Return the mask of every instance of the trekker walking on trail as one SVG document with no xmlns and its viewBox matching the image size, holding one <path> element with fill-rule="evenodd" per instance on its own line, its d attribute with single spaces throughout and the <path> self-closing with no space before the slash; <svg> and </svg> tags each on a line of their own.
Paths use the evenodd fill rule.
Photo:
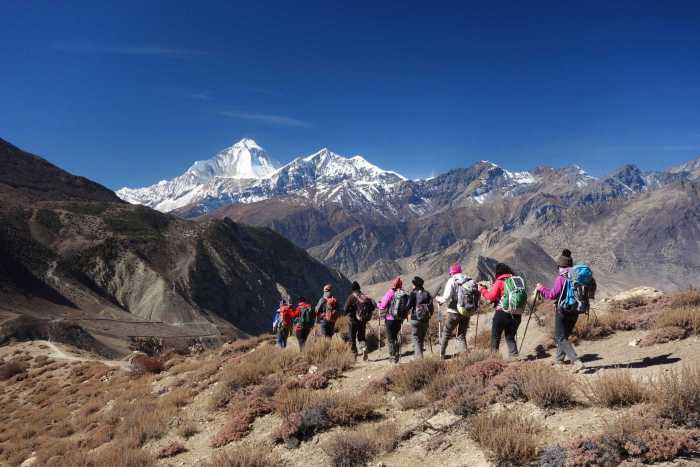
<svg viewBox="0 0 700 467">
<path fill-rule="evenodd" d="M 337 300 L 332 293 L 332 284 L 326 284 L 323 289 L 323 295 L 319 300 L 315 308 L 316 318 L 319 324 L 321 335 L 331 339 L 334 333 L 335 323 L 338 316 L 338 305 Z"/>
<path fill-rule="evenodd" d="M 557 302 L 555 308 L 555 340 L 557 348 L 555 363 L 563 364 L 567 358 L 574 366 L 574 371 L 581 371 L 585 369 L 585 365 L 578 356 L 573 345 L 569 340 L 578 319 L 578 313 L 564 311 L 560 305 L 560 299 L 564 291 L 569 272 L 573 266 L 573 261 L 570 250 L 564 249 L 561 256 L 557 258 L 558 272 L 552 288 L 548 288 L 539 282 L 536 287 L 543 298 Z"/>
<path fill-rule="evenodd" d="M 305 297 L 299 297 L 297 306 L 294 312 L 294 332 L 297 339 L 300 351 L 303 351 L 305 343 L 315 323 L 315 319 L 312 307 L 307 301 Z"/>
<path fill-rule="evenodd" d="M 447 304 L 446 323 L 442 335 L 440 354 L 440 358 L 446 359 L 446 350 L 452 334 L 456 329 L 456 339 L 462 352 L 467 352 L 466 339 L 466 335 L 469 323 L 469 317 L 468 313 L 461 314 L 457 308 L 459 287 L 470 279 L 462 273 L 461 264 L 455 263 L 449 269 L 450 278 L 447 281 L 442 295 L 435 298 L 440 305 Z"/>
<path fill-rule="evenodd" d="M 351 293 L 346 302 L 344 308 L 344 314 L 348 316 L 350 324 L 350 333 L 351 349 L 354 355 L 358 356 L 358 344 L 364 360 L 368 360 L 368 352 L 365 339 L 366 327 L 367 323 L 372 319 L 373 313 L 376 308 L 376 303 L 369 297 L 363 294 L 360 286 L 358 282 L 354 281 L 351 287 Z"/>
<path fill-rule="evenodd" d="M 276 343 L 281 348 L 286 348 L 288 337 L 292 328 L 293 312 L 294 310 L 289 306 L 285 300 L 282 300 L 277 311 L 276 312 L 273 327 L 273 331 L 276 335 Z"/>
<path fill-rule="evenodd" d="M 412 337 L 414 349 L 414 360 L 423 359 L 424 343 L 429 325 L 429 321 L 434 311 L 433 299 L 430 293 L 423 288 L 425 282 L 421 277 L 415 276 L 412 281 L 413 289 L 409 296 L 408 309 L 411 325 Z"/>
<path fill-rule="evenodd" d="M 390 357 L 393 357 L 394 362 L 398 364 L 400 357 L 400 352 L 399 335 L 407 308 L 409 296 L 402 288 L 402 280 L 398 276 L 393 282 L 391 287 L 385 294 L 378 306 L 381 315 L 384 319 Z"/>
<path fill-rule="evenodd" d="M 488 289 L 482 285 L 480 289 L 481 296 L 487 301 L 492 303 L 495 307 L 495 313 L 492 321 L 491 338 L 491 350 L 498 353 L 502 336 L 504 333 L 510 357 L 514 357 L 518 355 L 518 350 L 516 340 L 517 331 L 522 319 L 522 310 L 518 309 L 505 310 L 504 301 L 505 286 L 506 280 L 514 275 L 510 267 L 503 263 L 497 263 L 495 270 L 495 281 L 492 286 Z"/>
</svg>

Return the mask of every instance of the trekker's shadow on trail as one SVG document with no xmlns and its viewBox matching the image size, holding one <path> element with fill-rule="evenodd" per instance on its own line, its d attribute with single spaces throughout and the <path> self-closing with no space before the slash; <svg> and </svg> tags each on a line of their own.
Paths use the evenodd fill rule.
<svg viewBox="0 0 700 467">
<path fill-rule="evenodd" d="M 588 367 L 585 373 L 595 373 L 598 371 L 608 369 L 638 369 L 647 368 L 653 366 L 674 364 L 682 360 L 678 357 L 671 357 L 672 353 L 666 353 L 668 354 L 663 354 L 653 357 L 645 357 L 637 361 L 626 363 L 617 363 L 605 365 L 592 366 Z"/>
<path fill-rule="evenodd" d="M 597 361 L 602 360 L 604 359 L 598 355 L 600 354 L 595 353 L 597 354 L 585 354 L 580 356 L 581 362 L 582 360 L 585 364 L 586 363 Z"/>
</svg>

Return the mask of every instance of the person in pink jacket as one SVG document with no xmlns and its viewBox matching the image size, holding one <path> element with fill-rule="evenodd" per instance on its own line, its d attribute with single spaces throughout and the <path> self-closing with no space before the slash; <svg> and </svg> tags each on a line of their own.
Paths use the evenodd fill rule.
<svg viewBox="0 0 700 467">
<path fill-rule="evenodd" d="M 555 363 L 563 363 L 567 358 L 574 366 L 575 371 L 581 371 L 585 369 L 585 365 L 578 356 L 574 347 L 569 338 L 575 327 L 578 317 L 578 313 L 567 313 L 560 309 L 558 305 L 558 301 L 564 289 L 566 282 L 566 275 L 573 266 L 573 261 L 570 250 L 564 249 L 561 256 L 557 259 L 558 269 L 558 273 L 555 279 L 553 286 L 549 289 L 539 282 L 536 286 L 537 290 L 543 298 L 557 302 L 555 309 L 555 340 L 557 347 L 557 351 L 555 359 Z"/>
<path fill-rule="evenodd" d="M 402 290 L 402 279 L 398 276 L 393 282 L 391 287 L 386 293 L 378 305 L 381 314 L 384 318 L 386 332 L 390 356 L 393 357 L 395 363 L 398 363 L 400 356 L 400 346 L 398 339 L 407 306 L 408 298 L 408 294 Z"/>
</svg>

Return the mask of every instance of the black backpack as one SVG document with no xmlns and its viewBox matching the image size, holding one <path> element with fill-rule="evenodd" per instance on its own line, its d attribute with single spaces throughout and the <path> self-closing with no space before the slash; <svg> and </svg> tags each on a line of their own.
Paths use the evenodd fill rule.
<svg viewBox="0 0 700 467">
<path fill-rule="evenodd" d="M 377 306 L 375 301 L 369 297 L 361 293 L 357 295 L 358 303 L 356 313 L 356 318 L 361 321 L 370 321 Z"/>
<path fill-rule="evenodd" d="M 430 293 L 424 290 L 414 291 L 415 297 L 415 307 L 412 318 L 417 321 L 425 322 L 429 321 L 432 314 L 430 304 L 432 300 Z"/>
</svg>

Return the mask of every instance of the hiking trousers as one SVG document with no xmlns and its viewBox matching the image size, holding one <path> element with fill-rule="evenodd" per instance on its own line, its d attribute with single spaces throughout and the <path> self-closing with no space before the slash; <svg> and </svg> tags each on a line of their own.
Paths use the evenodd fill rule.
<svg viewBox="0 0 700 467">
<path fill-rule="evenodd" d="M 457 313 L 449 312 L 446 313 L 446 319 L 442 337 L 440 354 L 442 358 L 446 355 L 446 351 L 449 340 L 452 336 L 452 333 L 456 331 L 456 339 L 459 345 L 460 351 L 465 352 L 467 351 L 466 342 L 466 335 L 469 323 L 469 317 Z"/>
<path fill-rule="evenodd" d="M 365 349 L 365 339 L 366 327 L 367 321 L 358 320 L 354 317 L 350 319 L 350 336 L 351 348 L 352 352 L 356 355 L 358 354 L 358 342 L 362 351 L 366 350 Z"/>
<path fill-rule="evenodd" d="M 335 323 L 332 321 L 325 320 L 321 320 L 319 323 L 319 327 L 321 332 L 321 336 L 330 338 L 333 337 L 335 329 Z"/>
<path fill-rule="evenodd" d="M 571 362 L 578 360 L 578 356 L 573 345 L 569 340 L 569 338 L 576 324 L 579 315 L 575 313 L 562 313 L 561 311 L 557 310 L 555 314 L 555 341 L 557 348 L 556 359 L 559 361 L 564 361 L 566 357 Z"/>
<path fill-rule="evenodd" d="M 289 335 L 289 328 L 283 326 L 279 326 L 277 331 L 276 338 L 277 345 L 281 348 L 286 348 L 287 344 L 287 340 Z"/>
<path fill-rule="evenodd" d="M 306 341 L 310 333 L 313 328 L 311 327 L 306 327 L 299 329 L 295 329 L 295 335 L 298 341 L 299 349 L 301 351 L 303 351 Z"/>
<path fill-rule="evenodd" d="M 400 350 L 399 345 L 398 338 L 401 328 L 402 321 L 397 319 L 391 320 L 385 320 L 385 326 L 386 332 L 389 351 L 389 354 L 394 357 L 395 361 L 398 361 L 400 354 Z"/>
<path fill-rule="evenodd" d="M 425 339 L 428 329 L 429 325 L 428 321 L 423 321 L 411 320 L 411 326 L 412 336 L 414 351 L 414 359 L 423 359 L 423 351 Z"/>
<path fill-rule="evenodd" d="M 512 314 L 501 310 L 497 310 L 494 315 L 492 323 L 491 336 L 491 351 L 498 352 L 500 345 L 502 335 L 505 334 L 506 343 L 508 347 L 509 355 L 513 356 L 518 355 L 518 351 L 516 339 L 518 328 L 521 322 L 522 316 L 518 314 Z"/>
</svg>

